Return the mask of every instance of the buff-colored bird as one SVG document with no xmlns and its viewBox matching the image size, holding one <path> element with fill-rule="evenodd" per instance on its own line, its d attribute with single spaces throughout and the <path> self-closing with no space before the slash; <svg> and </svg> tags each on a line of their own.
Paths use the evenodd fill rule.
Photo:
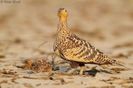
<svg viewBox="0 0 133 88">
<path fill-rule="evenodd" d="M 54 45 L 54 49 L 55 53 L 61 57 L 62 58 L 71 62 L 73 64 L 71 65 L 77 66 L 81 66 L 80 73 L 81 74 L 83 74 L 83 70 L 84 64 L 96 64 L 100 65 L 109 64 L 117 64 L 119 65 L 118 61 L 115 60 L 110 58 L 102 52 L 101 52 L 90 44 L 90 43 L 80 38 L 71 32 L 67 24 L 68 13 L 66 9 L 62 8 L 60 8 L 58 12 L 59 22 L 57 35 L 56 40 Z"/>
</svg>

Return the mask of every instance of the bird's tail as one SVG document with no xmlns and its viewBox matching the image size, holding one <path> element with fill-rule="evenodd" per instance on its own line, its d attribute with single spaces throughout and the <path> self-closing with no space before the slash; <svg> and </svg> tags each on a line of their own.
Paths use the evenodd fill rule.
<svg viewBox="0 0 133 88">
<path fill-rule="evenodd" d="M 113 65 L 117 65 L 121 66 L 125 68 L 126 68 L 128 67 L 124 66 L 122 62 L 117 60 L 112 59 L 108 59 L 108 62 Z"/>
</svg>

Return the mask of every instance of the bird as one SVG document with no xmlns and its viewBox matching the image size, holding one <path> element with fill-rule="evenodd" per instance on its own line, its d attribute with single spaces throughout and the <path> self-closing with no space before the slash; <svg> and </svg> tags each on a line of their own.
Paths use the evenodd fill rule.
<svg viewBox="0 0 133 88">
<path fill-rule="evenodd" d="M 82 75 L 83 75 L 83 71 L 84 71 L 85 64 L 93 64 L 102 65 L 111 64 L 122 65 L 116 60 L 111 58 L 107 55 L 106 55 L 98 49 L 97 49 L 93 46 L 87 41 L 79 37 L 75 34 L 72 31 L 71 33 L 71 29 L 68 27 L 67 20 L 69 15 L 67 10 L 64 8 L 59 8 L 58 12 L 57 14 L 59 19 L 59 23 L 58 25 L 56 38 L 53 46 L 53 49 L 56 54 L 63 59 L 69 61 L 71 66 L 74 67 L 80 66 L 80 70 L 79 74 Z"/>
</svg>

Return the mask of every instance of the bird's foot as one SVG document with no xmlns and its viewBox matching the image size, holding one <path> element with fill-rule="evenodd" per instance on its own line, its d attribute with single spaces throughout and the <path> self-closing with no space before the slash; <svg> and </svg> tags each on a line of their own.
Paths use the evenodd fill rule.
<svg viewBox="0 0 133 88">
<path fill-rule="evenodd" d="M 84 74 L 85 67 L 83 66 L 84 67 L 73 68 L 71 69 L 66 73 L 70 74 L 79 75 L 77 74 L 81 75 L 85 75 Z"/>
<path fill-rule="evenodd" d="M 79 74 L 80 69 L 78 68 L 73 68 L 69 70 L 68 69 L 67 74 L 72 74 L 76 75 Z"/>
</svg>

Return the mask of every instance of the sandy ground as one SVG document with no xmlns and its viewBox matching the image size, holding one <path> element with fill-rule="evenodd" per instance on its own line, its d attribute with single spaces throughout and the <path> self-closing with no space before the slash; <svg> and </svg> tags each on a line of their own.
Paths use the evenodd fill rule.
<svg viewBox="0 0 133 88">
<path fill-rule="evenodd" d="M 133 1 L 131 0 L 75 0 L 52 0 L 54 1 L 46 0 L 17 0 L 20 1 L 15 3 L 11 2 L 0 2 L 0 88 L 75 88 L 133 88 L 133 28 Z M 37 73 L 30 70 L 23 69 L 19 67 L 25 59 L 30 58 L 46 57 L 47 60 L 51 63 L 52 60 L 53 50 L 52 50 L 58 23 L 57 10 L 61 7 L 63 7 L 69 10 L 69 26 L 74 33 L 88 41 L 93 45 L 110 56 L 111 57 L 121 61 L 127 67 L 126 69 L 122 67 L 118 66 L 108 66 L 107 70 L 108 69 L 112 69 L 114 73 L 109 73 L 105 71 L 94 71 L 95 75 L 86 75 L 82 76 L 78 75 L 68 75 L 60 73 L 60 69 L 64 69 L 65 65 L 69 65 L 67 62 L 58 57 L 55 58 L 55 64 L 59 66 L 59 70 L 55 71 L 58 73 L 50 75 L 48 72 L 41 72 Z M 96 65 L 91 65 L 87 64 L 86 67 L 93 67 Z M 41 45 L 44 41 L 46 43 L 40 46 Z"/>
</svg>

